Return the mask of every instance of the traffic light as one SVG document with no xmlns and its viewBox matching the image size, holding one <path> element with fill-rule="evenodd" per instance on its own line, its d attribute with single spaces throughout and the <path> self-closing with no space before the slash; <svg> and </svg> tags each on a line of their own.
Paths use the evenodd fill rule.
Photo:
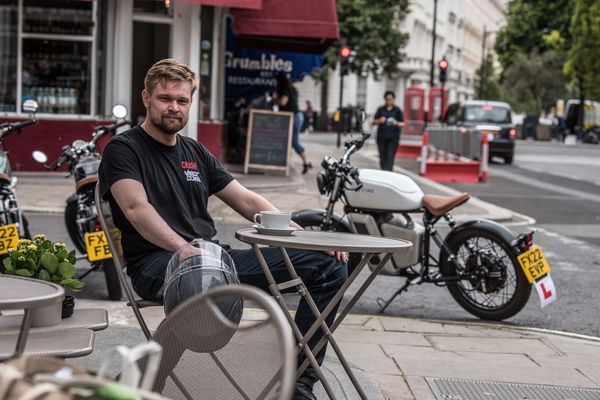
<svg viewBox="0 0 600 400">
<path fill-rule="evenodd" d="M 340 72 L 342 76 L 345 75 L 349 74 L 349 58 L 351 54 L 351 51 L 349 47 L 345 46 L 344 46 L 342 47 L 341 47 L 339 52 L 340 58 L 340 65 L 341 67 Z"/>
<path fill-rule="evenodd" d="M 447 70 L 449 65 L 447 61 L 444 58 L 438 62 L 439 72 L 439 81 L 442 83 L 446 82 L 447 78 Z"/>
</svg>

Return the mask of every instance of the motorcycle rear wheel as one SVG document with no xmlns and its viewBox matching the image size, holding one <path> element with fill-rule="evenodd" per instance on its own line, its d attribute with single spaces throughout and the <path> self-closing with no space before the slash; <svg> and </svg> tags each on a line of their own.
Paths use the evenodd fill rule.
<svg viewBox="0 0 600 400">
<path fill-rule="evenodd" d="M 480 229 L 467 229 L 452 237 L 447 244 L 452 253 L 456 255 L 457 263 L 449 261 L 449 254 L 443 250 L 440 256 L 440 271 L 444 277 L 449 277 L 471 271 L 476 273 L 477 277 L 472 279 L 466 278 L 448 286 L 449 291 L 453 297 L 465 310 L 482 319 L 498 321 L 506 319 L 515 315 L 527 304 L 531 291 L 531 285 L 527 280 L 518 262 L 516 253 L 509 243 L 493 232 Z"/>
<path fill-rule="evenodd" d="M 310 216 L 297 217 L 293 220 L 304 229 L 307 230 L 314 230 L 318 231 L 327 230 L 338 232 L 353 233 L 341 225 L 332 220 L 332 224 L 329 228 L 331 229 L 324 229 L 326 228 L 323 223 L 323 219 L 318 215 Z M 348 265 L 348 273 L 350 276 L 362 258 L 362 253 L 350 253 L 348 256 L 347 267 Z"/>
<path fill-rule="evenodd" d="M 68 201 L 65 209 L 64 220 L 69 236 L 79 253 L 86 254 L 87 252 L 82 234 L 79 230 L 77 226 L 77 210 L 78 206 L 76 197 Z"/>
</svg>

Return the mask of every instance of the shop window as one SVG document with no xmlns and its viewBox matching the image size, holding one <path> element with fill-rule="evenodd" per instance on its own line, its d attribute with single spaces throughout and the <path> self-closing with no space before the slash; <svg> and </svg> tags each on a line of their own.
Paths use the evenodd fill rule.
<svg viewBox="0 0 600 400">
<path fill-rule="evenodd" d="M 92 35 L 94 19 L 93 16 L 93 2 L 68 0 L 24 0 L 23 33 L 30 33 L 59 34 L 66 35 Z"/>
<path fill-rule="evenodd" d="M 92 114 L 92 91 L 96 74 L 92 71 L 95 45 L 96 16 L 97 2 L 70 0 L 22 0 L 22 68 L 20 76 L 21 92 L 21 100 L 36 99 L 40 105 L 39 112 L 50 114 Z"/>
<path fill-rule="evenodd" d="M 18 0 L 0 0 L 0 112 L 16 112 L 17 66 L 18 15 Z"/>
<path fill-rule="evenodd" d="M 65 114 L 90 114 L 91 64 L 91 42 L 36 39 L 23 39 L 23 98 L 33 98 L 38 100 L 40 113 Z"/>
</svg>

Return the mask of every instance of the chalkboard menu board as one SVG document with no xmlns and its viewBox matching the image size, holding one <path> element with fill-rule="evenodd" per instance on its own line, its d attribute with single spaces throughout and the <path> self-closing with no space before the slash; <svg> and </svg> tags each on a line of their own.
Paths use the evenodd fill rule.
<svg viewBox="0 0 600 400">
<path fill-rule="evenodd" d="M 277 112 L 262 110 L 252 110 L 249 118 L 244 170 L 245 174 L 250 169 L 283 170 L 287 176 L 289 172 L 290 147 L 292 136 L 294 114 L 290 112 Z"/>
</svg>

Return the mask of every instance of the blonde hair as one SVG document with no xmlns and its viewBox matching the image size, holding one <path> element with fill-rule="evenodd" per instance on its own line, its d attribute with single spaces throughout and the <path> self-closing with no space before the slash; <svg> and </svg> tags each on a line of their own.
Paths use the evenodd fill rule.
<svg viewBox="0 0 600 400">
<path fill-rule="evenodd" d="M 192 96 L 198 87 L 199 83 L 195 73 L 191 70 L 189 66 L 183 62 L 175 59 L 164 59 L 155 63 L 148 71 L 145 77 L 144 82 L 145 90 L 150 94 L 159 82 L 163 83 L 169 80 L 176 81 L 186 81 L 192 83 Z"/>
</svg>

